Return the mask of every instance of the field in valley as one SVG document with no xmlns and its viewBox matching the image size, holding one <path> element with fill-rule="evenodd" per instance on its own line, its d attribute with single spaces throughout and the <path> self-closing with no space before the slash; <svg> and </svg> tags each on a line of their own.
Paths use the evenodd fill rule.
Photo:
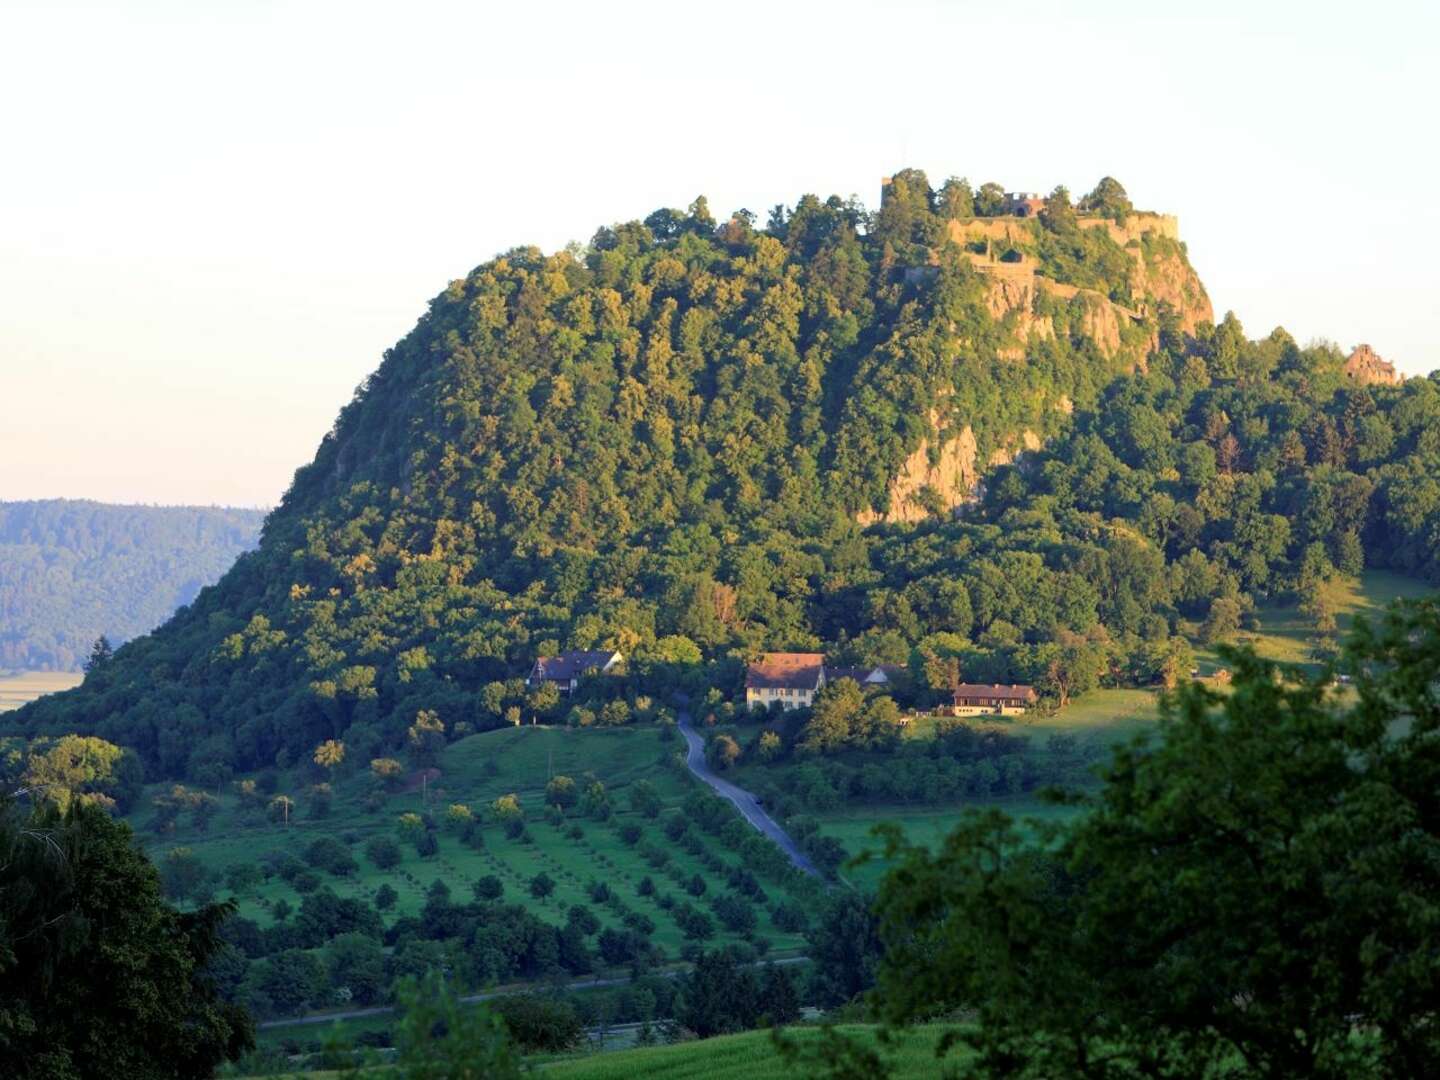
<svg viewBox="0 0 1440 1080">
<path fill-rule="evenodd" d="M 0 712 L 17 708 L 44 695 L 69 689 L 80 684 L 84 675 L 77 672 L 51 672 L 25 671 L 21 672 L 0 672 Z"/>
<path fill-rule="evenodd" d="M 859 806 L 816 815 L 822 833 L 838 840 L 853 856 L 867 851 L 878 857 L 884 846 L 871 832 L 879 821 L 896 823 L 909 842 L 934 848 L 969 809 L 997 808 L 1022 823 L 1059 821 L 1076 812 L 1031 794 L 1016 796 L 965 800 L 950 806 Z M 1082 740 L 1110 743 L 1127 739 L 1155 725 L 1159 697 L 1154 691 L 1134 689 L 1101 689 L 1087 693 L 1053 715 L 1016 718 L 1000 725 L 1014 734 L 1028 736 L 1039 746 L 1050 735 L 1072 735 Z M 1328 588 L 1342 636 L 1357 616 L 1378 617 L 1392 600 L 1433 595 L 1436 589 L 1423 582 L 1384 571 L 1367 571 L 1361 578 L 1336 580 Z M 1252 645 L 1260 656 L 1288 663 L 1305 663 L 1314 633 L 1310 620 L 1292 604 L 1264 606 L 1257 611 L 1259 629 L 1243 632 L 1239 640 Z M 866 886 L 876 884 L 887 868 L 883 858 L 876 857 L 843 872 L 848 880 Z M 920 717 L 907 728 L 906 738 L 928 738 L 934 734 L 935 717 Z M 1213 649 L 1196 649 L 1202 676 L 1211 674 L 1224 663 Z"/>
<path fill-rule="evenodd" d="M 202 832 L 185 813 L 172 834 L 157 836 L 146 827 L 151 815 L 146 799 L 132 821 L 152 858 L 161 863 L 172 848 L 187 847 L 212 871 L 222 875 L 235 864 L 254 863 L 270 852 L 285 852 L 303 860 L 307 845 L 324 835 L 342 839 L 360 868 L 343 878 L 321 873 L 324 885 L 340 895 L 372 899 L 385 883 L 399 895 L 386 920 L 419 913 L 434 880 L 447 884 L 456 903 L 470 900 L 474 881 L 492 875 L 504 884 L 504 901 L 528 905 L 541 918 L 561 926 L 571 905 L 588 905 L 605 925 L 619 926 L 619 918 L 588 895 L 591 884 L 603 881 L 629 909 L 648 916 L 657 926 L 651 940 L 673 958 L 686 941 L 673 918 L 656 901 L 663 893 L 707 911 L 706 900 L 727 890 L 726 876 L 703 862 L 704 856 L 719 857 L 727 871 L 738 859 L 716 837 L 702 834 L 705 852 L 699 857 L 667 837 L 662 826 L 692 787 L 687 776 L 675 771 L 669 759 L 682 745 L 678 735 L 667 739 L 658 726 L 600 730 L 523 727 L 470 736 L 447 747 L 440 760 L 440 776 L 427 784 L 388 796 L 379 810 L 364 807 L 367 775 L 341 775 L 329 814 L 318 818 L 309 813 L 299 778 L 283 775 L 276 792 L 293 796 L 298 804 L 288 826 L 240 809 L 232 793 L 221 794 L 221 808 Z M 479 815 L 498 797 L 515 793 L 526 813 L 526 835 L 510 839 L 498 823 L 485 824 L 483 850 L 467 846 L 456 832 L 440 826 L 438 854 L 423 858 L 396 827 L 404 812 L 427 812 L 443 823 L 448 805 L 462 802 Z M 615 812 L 610 822 L 591 821 L 573 809 L 561 828 L 544 820 L 543 793 L 548 777 L 599 778 L 610 794 Z M 240 914 L 268 926 L 280 899 L 297 909 L 302 896 L 278 875 L 239 893 Z M 667 807 L 654 821 L 628 808 L 627 787 L 642 776 L 654 785 Z M 366 841 L 382 833 L 397 838 L 404 858 L 394 869 L 380 870 L 365 857 Z M 802 938 L 775 928 L 763 907 L 757 906 L 758 934 L 776 954 L 797 950 Z M 555 882 L 554 893 L 540 901 L 531 897 L 528 882 L 543 871 Z M 784 886 L 761 879 L 770 905 L 787 897 Z M 639 826 L 641 838 L 629 844 L 618 833 L 626 825 Z M 711 946 L 737 939 L 717 923 Z M 656 895 L 642 898 L 637 889 L 645 876 L 653 880 Z M 706 886 L 698 899 L 685 888 L 698 875 Z M 577 839 L 568 834 L 577 825 L 583 835 Z M 222 884 L 216 895 L 230 895 Z"/>
</svg>

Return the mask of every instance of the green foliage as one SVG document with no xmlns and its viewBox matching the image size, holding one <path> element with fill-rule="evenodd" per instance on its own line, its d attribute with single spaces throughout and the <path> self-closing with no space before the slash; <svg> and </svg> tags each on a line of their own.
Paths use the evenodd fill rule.
<svg viewBox="0 0 1440 1080">
<path fill-rule="evenodd" d="M 184 915 L 163 903 L 157 871 L 135 848 L 128 827 L 110 820 L 103 811 L 80 801 L 64 815 L 49 807 L 27 815 L 11 802 L 0 806 L 0 1055 L 9 1076 L 50 1080 L 120 1075 L 143 1079 L 210 1075 L 223 1060 L 236 1058 L 253 1044 L 251 1023 L 242 1010 L 220 1002 L 206 967 L 221 949 L 219 929 L 232 907 L 218 904 Z"/>
<path fill-rule="evenodd" d="M 264 511 L 207 507 L 159 507 L 107 505 L 88 501 L 50 500 L 30 502 L 0 502 L 0 624 L 8 629 L 0 638 L 0 669 L 81 670 L 98 675 L 109 659 L 111 643 L 122 643 L 157 626 L 181 606 L 191 603 L 202 586 L 218 579 L 258 538 Z"/>
<path fill-rule="evenodd" d="M 878 905 L 886 951 L 876 1001 L 891 1020 L 903 1021 L 964 1007 L 978 1024 L 956 1034 L 976 1052 L 963 1074 L 1029 1077 L 1233 1076 L 1408 1077 L 1434 1074 L 1440 1065 L 1436 1020 L 1440 973 L 1428 959 L 1440 945 L 1440 833 L 1435 738 L 1440 716 L 1440 601 L 1398 606 L 1377 630 L 1362 624 L 1343 656 L 1358 696 L 1331 695 L 1328 672 L 1313 678 L 1238 651 L 1227 656 L 1236 671 L 1229 695 L 1189 683 L 1166 705 L 1159 744 L 1143 740 L 1117 751 L 1089 811 L 1031 841 L 999 812 L 973 815 L 935 852 L 910 848 L 882 887 Z"/>
<path fill-rule="evenodd" d="M 403 983 L 396 994 L 404 1012 L 397 1030 L 398 1067 L 384 1071 L 409 1080 L 506 1080 L 521 1076 L 520 1057 L 510 1041 L 505 1023 L 487 1007 L 461 1004 L 456 993 L 439 975 L 431 975 L 418 982 Z"/>
<path fill-rule="evenodd" d="M 450 285 L 355 395 L 269 520 L 263 544 L 157 633 L 127 645 L 79 690 L 31 703 L 3 723 L 26 734 L 89 732 L 133 748 L 156 775 L 222 783 L 235 772 L 310 759 L 316 746 L 343 739 L 360 762 L 407 750 L 416 766 L 430 766 L 453 737 L 562 710 L 550 694 L 527 694 L 522 677 L 537 655 L 569 647 L 620 649 L 629 670 L 589 682 L 566 708 L 577 727 L 645 723 L 674 689 L 693 685 L 697 660 L 737 689 L 740 657 L 767 648 L 818 648 L 909 665 L 921 687 L 909 704 L 933 704 L 941 671 L 974 681 L 1041 681 L 1055 703 L 1117 673 L 1153 673 L 1157 639 L 1186 635 L 1220 598 L 1242 604 L 1297 587 L 1306 573 L 1380 565 L 1440 581 L 1440 387 L 1431 379 L 1388 388 L 1347 385 L 1331 348 L 1300 349 L 1283 331 L 1249 342 L 1235 319 L 1181 334 L 1175 311 L 1136 295 L 1135 252 L 1077 218 L 1064 189 L 1054 191 L 1040 222 L 1016 218 L 1017 243 L 1047 277 L 1138 306 L 1112 355 L 1085 330 L 1099 298 L 1038 299 L 1056 334 L 1027 344 L 1024 362 L 1004 358 L 1010 331 L 991 313 L 988 281 L 946 239 L 950 221 L 1002 212 L 1003 190 L 954 183 L 934 192 L 921 171 L 897 173 L 874 219 L 852 202 L 806 196 L 759 231 L 740 218 L 712 228 L 703 205 L 601 229 L 584 250 L 505 252 Z M 1030 430 L 1047 440 L 1022 466 L 994 467 L 965 517 L 861 528 L 860 514 L 889 506 L 892 481 L 923 444 L 931 456 L 969 427 L 982 463 Z M 854 710 L 842 707 L 812 731 L 815 749 L 857 740 Z M 1142 254 L 1189 275 L 1183 249 L 1147 232 Z M 1087 211 L 1119 216 L 1129 200 L 1105 181 L 1084 201 Z M 860 741 L 883 735 L 887 717 L 861 715 Z M 602 817 L 610 808 L 582 790 L 582 812 Z"/>
</svg>

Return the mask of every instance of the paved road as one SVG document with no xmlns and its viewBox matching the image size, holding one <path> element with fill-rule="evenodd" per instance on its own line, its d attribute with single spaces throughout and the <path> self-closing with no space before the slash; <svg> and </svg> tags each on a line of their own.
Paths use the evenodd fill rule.
<svg viewBox="0 0 1440 1080">
<path fill-rule="evenodd" d="M 678 714 L 678 725 L 687 743 L 687 766 L 700 779 L 732 803 L 749 823 L 764 835 L 776 843 L 798 869 L 817 878 L 822 876 L 816 867 L 784 829 L 761 808 L 759 801 L 752 793 L 716 775 L 705 760 L 703 737 L 692 727 L 689 713 L 681 710 Z"/>
</svg>

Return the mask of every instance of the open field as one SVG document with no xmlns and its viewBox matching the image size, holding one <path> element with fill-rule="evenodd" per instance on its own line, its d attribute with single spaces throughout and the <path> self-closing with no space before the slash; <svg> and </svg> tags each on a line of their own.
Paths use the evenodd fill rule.
<svg viewBox="0 0 1440 1080">
<path fill-rule="evenodd" d="M 1060 822 L 1076 813 L 1074 808 L 1056 805 L 1032 795 L 977 800 L 946 807 L 872 806 L 816 816 L 823 835 L 834 836 L 853 857 L 867 852 L 871 857 L 860 865 L 844 868 L 841 872 L 848 881 L 861 887 L 874 888 L 890 865 L 883 856 L 884 841 L 872 834 L 876 825 L 883 822 L 897 825 L 910 843 L 935 849 L 968 810 L 998 809 L 1018 821 L 1023 832 L 1032 832 L 1029 823 Z"/>
<path fill-rule="evenodd" d="M 769 1031 L 756 1031 L 681 1044 L 613 1052 L 548 1063 L 542 1073 L 558 1080 L 629 1080 L 633 1077 L 661 1077 L 670 1080 L 786 1080 L 805 1075 L 805 1070 L 790 1065 L 779 1055 Z M 940 1076 L 941 1066 L 934 1056 L 934 1046 L 945 1029 L 938 1025 L 925 1025 L 905 1032 L 880 1052 L 894 1070 L 891 1075 L 899 1080 Z M 840 1025 L 835 1030 L 871 1048 L 880 1048 L 875 1027 L 868 1025 Z M 785 1034 L 802 1044 L 812 1044 L 821 1037 L 821 1029 L 813 1027 L 789 1028 Z M 959 1051 L 946 1058 L 951 1064 L 959 1060 Z"/>
<path fill-rule="evenodd" d="M 934 847 L 969 809 L 999 808 L 1018 820 L 1059 821 L 1076 812 L 1074 808 L 1057 806 L 1032 795 L 971 799 L 944 806 L 864 806 L 815 815 L 823 834 L 836 838 L 853 856 L 868 851 L 878 854 L 883 845 L 870 832 L 881 821 L 895 822 L 910 842 Z M 1110 743 L 1125 740 L 1153 725 L 1157 717 L 1158 695 L 1155 691 L 1135 689 L 1098 689 L 1079 697 L 1058 713 L 983 721 L 1015 735 L 1030 737 L 1037 748 L 1051 735 L 1071 735 L 1087 741 Z M 1356 615 L 1378 616 L 1392 600 L 1433 595 L 1435 590 L 1425 583 L 1383 571 L 1367 571 L 1361 578 L 1337 580 L 1330 587 L 1341 635 L 1350 628 Z M 1242 635 L 1263 656 L 1283 662 L 1305 662 L 1314 635 L 1311 623 L 1294 605 L 1273 605 L 1258 609 L 1260 630 Z M 887 868 L 883 858 L 876 858 L 844 872 L 848 879 L 860 885 L 874 885 Z M 925 739 L 934 735 L 937 717 L 919 715 L 906 730 L 906 739 Z M 1197 658 L 1203 674 L 1211 673 L 1223 663 L 1213 650 L 1197 650 Z"/>
<path fill-rule="evenodd" d="M 1435 594 L 1436 589 L 1428 583 L 1381 570 L 1368 570 L 1357 579 L 1345 578 L 1330 582 L 1327 592 L 1335 611 L 1339 637 L 1343 638 L 1357 615 L 1376 617 L 1395 599 L 1413 599 Z M 1309 648 L 1315 637 L 1312 621 L 1293 604 L 1277 604 L 1258 607 L 1259 630 L 1243 632 L 1236 641 L 1251 644 L 1259 656 L 1281 662 L 1304 663 L 1309 661 Z M 1197 649 L 1197 659 L 1203 674 L 1209 674 L 1224 664 L 1212 649 Z"/>
<path fill-rule="evenodd" d="M 651 940 L 673 957 L 685 941 L 673 918 L 656 903 L 664 892 L 703 909 L 707 898 L 727 891 L 726 879 L 665 835 L 662 825 L 680 798 L 691 790 L 688 779 L 661 764 L 682 745 L 677 736 L 665 742 L 657 726 L 601 730 L 578 730 L 532 727 L 489 732 L 464 738 L 446 749 L 440 761 L 441 776 L 422 788 L 389 795 L 378 810 L 366 810 L 363 796 L 371 781 L 364 775 L 340 775 L 329 815 L 317 819 L 308 814 L 303 781 L 293 773 L 282 777 L 277 792 L 291 795 L 298 803 L 289 824 L 274 823 L 256 812 L 242 813 L 233 794 L 222 792 L 221 807 L 203 832 L 196 829 L 189 814 L 182 814 L 175 832 L 160 837 L 148 830 L 149 799 L 143 801 L 133 823 L 150 856 L 160 862 L 171 848 L 187 847 L 213 872 L 258 860 L 269 852 L 286 852 L 303 860 L 306 846 L 318 837 L 334 836 L 346 843 L 360 868 L 343 878 L 321 873 L 324 885 L 340 895 L 373 900 L 381 884 L 389 884 L 399 895 L 386 920 L 420 913 L 432 881 L 445 881 L 457 902 L 469 901 L 473 882 L 490 874 L 503 881 L 505 901 L 524 903 L 545 920 L 561 926 L 571 905 L 589 905 L 604 925 L 620 927 L 618 917 L 587 894 L 590 883 L 604 881 L 629 909 L 647 915 L 657 926 Z M 438 854 L 424 859 L 396 830 L 401 813 L 426 811 L 441 822 L 450 803 L 465 803 L 480 816 L 493 799 L 514 792 L 527 813 L 526 835 L 512 840 L 498 823 L 483 826 L 484 850 L 474 850 L 441 824 Z M 544 821 L 542 796 L 548 775 L 601 779 L 610 794 L 616 815 L 608 823 L 582 818 L 574 809 L 561 829 Z M 277 902 L 283 898 L 295 909 L 303 897 L 277 875 L 239 894 L 240 914 L 269 926 Z M 642 776 L 652 782 L 668 808 L 652 821 L 629 809 L 626 786 Z M 380 833 L 396 837 L 404 856 L 399 866 L 382 872 L 365 858 L 365 842 Z M 776 953 L 797 950 L 802 937 L 774 929 L 767 912 L 758 908 L 759 934 Z M 556 882 L 553 894 L 541 901 L 531 898 L 528 881 L 543 870 Z M 738 859 L 713 836 L 703 836 L 706 851 L 733 867 Z M 681 886 L 698 874 L 706 885 L 706 893 L 696 900 Z M 630 846 L 617 834 L 621 825 L 639 825 L 641 840 Z M 641 898 L 636 888 L 647 875 L 655 882 L 657 896 Z M 771 904 L 785 897 L 784 888 L 766 880 L 763 884 Z M 713 945 L 738 939 L 718 925 Z M 648 847 L 651 858 L 661 851 L 662 866 L 648 862 L 640 851 Z M 565 834 L 576 824 L 584 835 L 577 840 Z M 222 884 L 216 895 L 230 895 Z"/>
<path fill-rule="evenodd" d="M 27 671 L 15 673 L 0 673 L 0 712 L 17 708 L 44 695 L 70 689 L 80 684 L 84 676 L 77 672 L 48 672 Z"/>
</svg>

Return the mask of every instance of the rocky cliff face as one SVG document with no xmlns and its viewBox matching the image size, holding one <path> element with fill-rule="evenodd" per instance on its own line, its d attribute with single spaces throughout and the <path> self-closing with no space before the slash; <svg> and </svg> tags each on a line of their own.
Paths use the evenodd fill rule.
<svg viewBox="0 0 1440 1080">
<path fill-rule="evenodd" d="M 856 516 L 860 524 L 868 525 L 880 522 L 916 522 L 928 517 L 934 507 L 950 512 L 972 496 L 981 475 L 977 467 L 978 447 L 973 429 L 968 424 L 955 434 L 946 438 L 942 433 L 942 417 L 936 409 L 929 416 L 931 436 L 923 439 L 917 447 L 905 460 L 889 487 L 889 505 L 883 514 L 868 508 Z"/>
<path fill-rule="evenodd" d="M 1022 363 L 1034 346 L 1059 334 L 1089 341 L 1106 361 L 1143 370 L 1150 350 L 1158 343 L 1160 305 L 1172 307 L 1184 332 L 1193 335 L 1201 325 L 1215 320 L 1211 303 L 1178 238 L 1178 223 L 1174 216 L 1138 213 L 1129 215 L 1123 224 L 1100 218 L 1079 218 L 1080 228 L 1103 229 L 1130 260 L 1129 284 L 1133 307 L 1116 303 L 1102 292 L 1046 277 L 1035 254 L 1040 224 L 1033 218 L 1001 217 L 949 222 L 948 239 L 962 247 L 969 262 L 985 280 L 985 309 L 1004 329 L 1005 341 L 998 351 L 1001 360 Z M 1023 452 L 1040 448 L 1041 438 L 1029 428 L 1012 432 L 980 462 L 975 433 L 964 417 L 950 419 L 931 412 L 928 436 L 909 454 L 890 483 L 884 513 L 867 508 L 857 516 L 861 524 L 920 521 L 936 511 L 951 512 L 976 495 L 984 469 L 1013 461 Z M 1063 396 L 1047 406 L 1068 414 L 1074 406 L 1069 398 Z"/>
</svg>

